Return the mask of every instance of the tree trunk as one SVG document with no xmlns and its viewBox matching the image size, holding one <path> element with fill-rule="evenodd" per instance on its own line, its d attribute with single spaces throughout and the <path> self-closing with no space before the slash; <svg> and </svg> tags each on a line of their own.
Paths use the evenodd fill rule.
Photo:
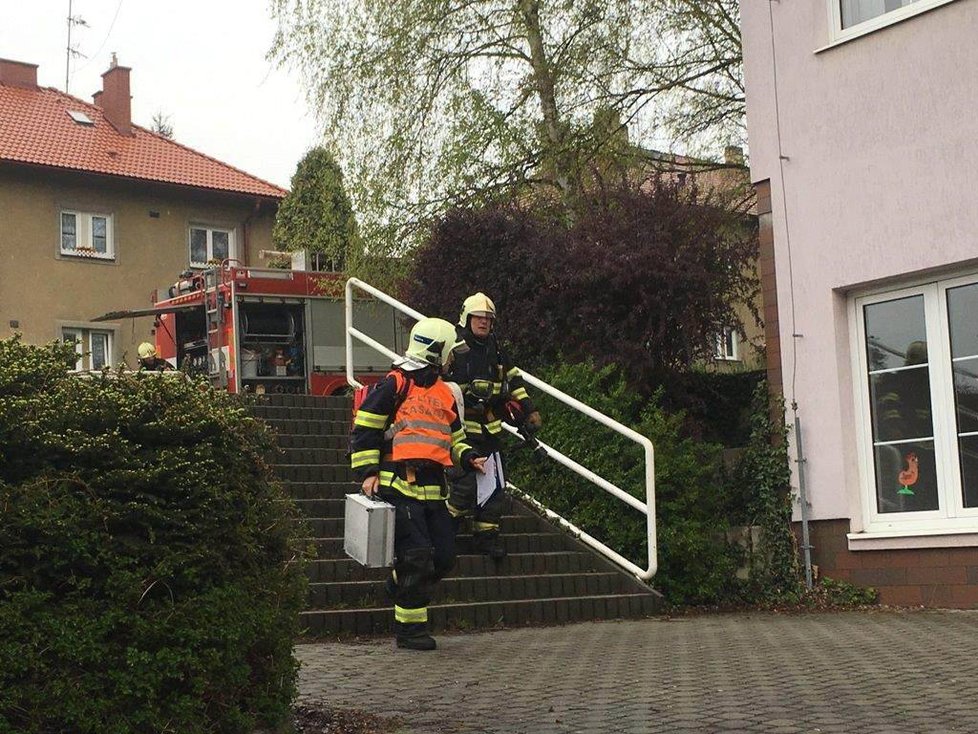
<svg viewBox="0 0 978 734">
<path fill-rule="evenodd" d="M 554 179 L 568 210 L 573 213 L 580 198 L 580 178 L 568 145 L 568 125 L 561 120 L 556 100 L 554 74 L 544 46 L 540 20 L 539 0 L 519 0 L 519 11 L 530 50 L 530 58 L 535 88 L 541 107 L 543 118 L 542 126 L 549 154 L 544 163 L 552 166 Z"/>
</svg>

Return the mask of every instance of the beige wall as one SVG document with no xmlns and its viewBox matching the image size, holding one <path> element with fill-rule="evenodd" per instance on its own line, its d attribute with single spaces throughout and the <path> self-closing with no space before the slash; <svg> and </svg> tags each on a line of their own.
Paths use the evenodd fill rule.
<svg viewBox="0 0 978 734">
<path fill-rule="evenodd" d="M 258 265 L 257 250 L 271 248 L 271 231 L 276 203 L 251 197 L 225 195 L 185 188 L 157 186 L 138 182 L 0 165 L 0 339 L 19 331 L 27 342 L 41 343 L 60 338 L 62 326 L 100 328 L 114 333 L 113 361 L 134 364 L 137 344 L 150 338 L 153 320 L 146 318 L 94 325 L 90 319 L 109 311 L 150 306 L 153 290 L 167 288 L 189 264 L 188 230 L 191 223 L 233 229 L 239 259 Z M 115 257 L 111 262 L 60 255 L 60 211 L 64 208 L 112 215 Z"/>
</svg>

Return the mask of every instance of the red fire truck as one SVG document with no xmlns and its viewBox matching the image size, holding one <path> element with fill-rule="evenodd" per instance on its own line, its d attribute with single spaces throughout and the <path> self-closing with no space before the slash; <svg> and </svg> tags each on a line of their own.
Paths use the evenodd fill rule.
<svg viewBox="0 0 978 734">
<path fill-rule="evenodd" d="M 231 392 L 284 393 L 331 395 L 346 392 L 344 278 L 340 273 L 249 267 L 227 260 L 218 267 L 186 273 L 150 308 L 105 313 L 96 322 L 144 316 L 155 316 L 155 338 L 158 355 L 188 374 L 207 374 L 214 384 Z M 389 306 L 371 299 L 357 299 L 353 306 L 356 327 L 401 354 L 409 325 L 402 323 Z M 354 346 L 354 368 L 360 382 L 371 382 L 386 374 L 390 362 L 372 348 Z"/>
</svg>

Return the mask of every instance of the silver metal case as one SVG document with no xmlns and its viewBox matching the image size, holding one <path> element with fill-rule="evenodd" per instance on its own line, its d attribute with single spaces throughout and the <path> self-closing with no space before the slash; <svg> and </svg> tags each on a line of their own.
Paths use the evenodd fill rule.
<svg viewBox="0 0 978 734">
<path fill-rule="evenodd" d="M 345 507 L 344 550 L 347 555 L 366 567 L 389 567 L 393 565 L 395 508 L 389 503 L 372 499 L 361 493 L 346 494 Z"/>
</svg>

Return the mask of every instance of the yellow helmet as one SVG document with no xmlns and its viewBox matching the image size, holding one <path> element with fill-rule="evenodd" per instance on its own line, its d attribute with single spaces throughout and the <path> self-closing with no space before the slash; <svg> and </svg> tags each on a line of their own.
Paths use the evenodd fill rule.
<svg viewBox="0 0 978 734">
<path fill-rule="evenodd" d="M 445 365 L 448 361 L 459 340 L 457 336 L 456 328 L 446 320 L 437 318 L 425 318 L 418 321 L 411 330 L 409 337 L 409 344 L 405 352 L 406 357 L 438 367 Z"/>
<path fill-rule="evenodd" d="M 138 348 L 138 355 L 140 359 L 148 359 L 157 356 L 157 352 L 155 346 L 149 342 L 142 342 Z"/>
<path fill-rule="evenodd" d="M 468 297 L 464 300 L 459 320 L 459 325 L 463 327 L 467 327 L 469 317 L 474 315 L 488 317 L 494 320 L 496 317 L 496 309 L 492 300 L 481 291 Z"/>
</svg>

